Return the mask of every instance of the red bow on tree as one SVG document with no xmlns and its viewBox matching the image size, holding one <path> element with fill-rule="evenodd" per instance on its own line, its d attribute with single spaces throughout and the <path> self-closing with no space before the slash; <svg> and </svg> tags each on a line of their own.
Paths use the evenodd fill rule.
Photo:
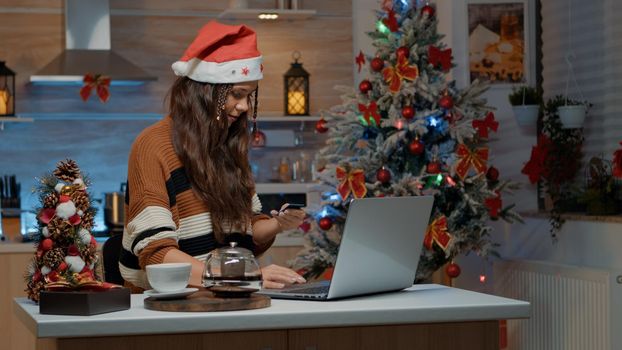
<svg viewBox="0 0 622 350">
<path fill-rule="evenodd" d="M 613 162 L 613 170 L 612 172 L 614 177 L 621 178 L 622 180 L 622 148 L 618 150 L 617 149 L 614 153 Z M 621 147 L 622 146 L 622 142 L 620 142 Z"/>
<path fill-rule="evenodd" d="M 488 148 L 484 147 L 473 150 L 469 149 L 466 145 L 460 143 L 456 152 L 459 158 L 456 169 L 456 173 L 463 179 L 465 178 L 470 168 L 474 167 L 479 174 L 484 173 L 487 169 L 488 152 Z"/>
<path fill-rule="evenodd" d="M 366 106 L 363 104 L 358 104 L 359 110 L 362 114 L 363 112 L 363 117 L 369 126 L 371 123 L 370 116 L 371 118 L 372 116 L 376 126 L 379 126 L 381 117 L 378 113 L 377 110 L 377 105 L 375 101 L 373 101 L 368 105 L 370 106 Z"/>
<path fill-rule="evenodd" d="M 478 131 L 479 136 L 482 138 L 488 138 L 488 129 L 492 129 L 496 133 L 498 128 L 499 124 L 495 119 L 493 112 L 488 112 L 484 120 L 473 120 L 472 124 L 474 128 Z"/>
<path fill-rule="evenodd" d="M 361 169 L 357 169 L 349 171 L 342 167 L 338 166 L 336 168 L 336 177 L 340 182 L 337 188 L 338 192 L 344 201 L 348 197 L 351 191 L 355 198 L 362 198 L 366 196 L 367 190 L 365 184 L 365 180 L 364 171 Z"/>
<path fill-rule="evenodd" d="M 388 27 L 391 32 L 397 32 L 399 28 L 395 13 L 392 9 L 390 9 L 386 12 L 388 13 L 388 17 L 383 19 L 382 21 L 384 25 Z"/>
<path fill-rule="evenodd" d="M 427 228 L 426 235 L 424 241 L 424 245 L 428 250 L 432 250 L 432 246 L 433 242 L 434 242 L 444 250 L 446 250 L 452 238 L 449 234 L 447 230 L 447 219 L 443 214 L 441 216 L 435 219 Z"/>
<path fill-rule="evenodd" d="M 451 49 L 442 50 L 430 44 L 428 52 L 428 59 L 429 63 L 436 67 L 440 64 L 443 71 L 446 72 L 451 69 L 451 65 L 452 51 Z"/>
<path fill-rule="evenodd" d="M 497 219 L 499 214 L 499 212 L 502 206 L 501 194 L 497 190 L 496 192 L 496 196 L 487 198 L 485 200 L 485 204 L 486 206 L 489 210 L 489 216 L 493 219 Z"/>
<path fill-rule="evenodd" d="M 385 80 L 389 85 L 389 90 L 393 93 L 397 93 L 401 87 L 401 83 L 402 79 L 410 80 L 411 81 L 417 78 L 419 73 L 417 65 L 409 65 L 408 59 L 402 55 L 398 55 L 396 67 L 391 66 L 384 68 L 382 72 L 383 76 Z"/>
<path fill-rule="evenodd" d="M 365 58 L 361 50 L 357 57 L 356 55 L 355 61 L 358 66 L 358 72 L 360 73 L 362 65 L 365 64 Z"/>
<path fill-rule="evenodd" d="M 532 148 L 530 160 L 526 163 L 521 171 L 524 174 L 528 175 L 529 179 L 532 184 L 535 184 L 541 177 L 544 178 L 548 177 L 548 171 L 546 168 L 545 163 L 550 149 L 551 141 L 544 135 L 540 135 L 537 145 Z"/>
<path fill-rule="evenodd" d="M 96 92 L 101 102 L 103 103 L 107 102 L 110 96 L 109 88 L 111 81 L 110 77 L 99 74 L 94 75 L 89 73 L 84 76 L 83 81 L 84 85 L 80 90 L 80 95 L 83 101 L 87 101 L 89 98 L 93 89 L 96 89 Z"/>
</svg>

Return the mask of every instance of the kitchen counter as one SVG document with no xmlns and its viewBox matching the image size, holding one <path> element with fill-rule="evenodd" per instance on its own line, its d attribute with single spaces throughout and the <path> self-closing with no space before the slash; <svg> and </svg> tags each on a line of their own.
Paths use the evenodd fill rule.
<svg viewBox="0 0 622 350">
<path fill-rule="evenodd" d="M 272 330 L 289 331 L 304 329 L 351 329 L 370 328 L 362 333 L 371 334 L 376 326 L 397 325 L 411 325 L 416 328 L 424 326 L 433 332 L 433 326 L 461 329 L 461 325 L 468 326 L 481 325 L 488 330 L 482 334 L 491 332 L 498 334 L 497 320 L 530 317 L 530 303 L 438 285 L 416 285 L 403 291 L 327 302 L 309 301 L 272 300 L 272 306 L 264 309 L 242 311 L 194 313 L 163 312 L 148 310 L 143 307 L 144 295 L 132 295 L 130 310 L 92 316 L 63 316 L 39 314 L 37 305 L 24 298 L 15 298 L 14 303 L 14 313 L 37 338 L 72 338 L 60 343 L 72 348 L 68 345 L 74 338 L 95 339 L 102 337 L 132 338 L 135 347 L 139 338 L 144 339 L 161 334 L 185 334 L 186 338 L 191 334 L 198 333 L 268 331 Z M 498 338 L 491 340 L 486 338 L 492 345 Z M 362 332 L 355 332 L 358 338 Z M 490 349 L 486 346 L 477 349 Z M 292 348 L 290 344 L 284 348 Z M 412 330 L 405 335 L 412 334 Z"/>
</svg>

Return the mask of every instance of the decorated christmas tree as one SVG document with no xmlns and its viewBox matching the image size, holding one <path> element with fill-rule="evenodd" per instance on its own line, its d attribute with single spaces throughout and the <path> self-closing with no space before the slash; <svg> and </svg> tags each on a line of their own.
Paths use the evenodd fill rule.
<svg viewBox="0 0 622 350">
<path fill-rule="evenodd" d="M 376 30 L 370 33 L 376 52 L 368 57 L 361 52 L 355 60 L 360 69 L 369 64 L 369 77 L 361 82 L 356 92 L 342 87 L 342 103 L 325 112 L 316 126 L 317 132 L 328 132 L 327 144 L 319 151 L 316 159 L 319 179 L 332 190 L 323 193 L 321 209 L 314 213 L 314 221 L 306 236 L 306 248 L 293 262 L 293 267 L 309 277 L 319 276 L 334 263 L 349 204 L 351 198 L 434 195 L 435 202 L 426 235 L 417 275 L 417 281 L 428 280 L 432 273 L 459 255 L 475 252 L 484 259 L 495 254 L 495 244 L 491 241 L 489 220 L 503 219 L 509 222 L 520 220 L 520 216 L 511 210 L 514 205 L 502 206 L 502 193 L 516 189 L 518 184 L 501 180 L 497 169 L 489 165 L 491 160 L 487 143 L 499 126 L 491 109 L 481 95 L 488 86 L 477 80 L 462 91 L 445 77 L 452 67 L 451 50 L 441 43 L 442 36 L 437 33 L 437 21 L 434 8 L 429 5 L 418 7 L 399 1 L 384 1 L 382 10 L 378 12 Z M 454 278 L 460 273 L 457 264 L 448 264 L 447 274 Z"/>
<path fill-rule="evenodd" d="M 107 289 L 111 287 L 98 281 L 98 265 L 97 244 L 91 233 L 94 223 L 95 209 L 91 207 L 91 203 L 87 190 L 87 185 L 76 162 L 68 159 L 58 163 L 56 168 L 52 173 L 42 177 L 35 191 L 39 192 L 41 207 L 36 209 L 38 216 L 38 235 L 36 245 L 36 252 L 26 273 L 26 280 L 28 297 L 35 302 L 39 302 L 39 295 L 42 290 L 99 289 Z"/>
</svg>

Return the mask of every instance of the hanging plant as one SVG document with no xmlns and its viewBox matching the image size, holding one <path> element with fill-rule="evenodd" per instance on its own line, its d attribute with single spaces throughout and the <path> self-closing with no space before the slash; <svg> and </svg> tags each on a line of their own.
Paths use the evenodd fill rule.
<svg viewBox="0 0 622 350">
<path fill-rule="evenodd" d="M 523 86 L 521 87 L 514 87 L 512 93 L 508 96 L 516 121 L 519 126 L 536 126 L 536 125 L 540 111 L 540 107 L 542 103 L 542 96 L 535 87 Z"/>
</svg>

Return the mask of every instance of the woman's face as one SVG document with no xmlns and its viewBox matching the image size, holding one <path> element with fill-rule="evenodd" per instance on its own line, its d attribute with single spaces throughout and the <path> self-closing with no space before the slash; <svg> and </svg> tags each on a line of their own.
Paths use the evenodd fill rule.
<svg viewBox="0 0 622 350">
<path fill-rule="evenodd" d="M 248 111 L 250 107 L 249 100 L 249 96 L 258 88 L 258 81 L 249 81 L 251 82 L 246 82 L 234 84 L 230 92 L 227 97 L 225 108 L 227 114 L 229 125 L 230 126 L 241 116 Z"/>
</svg>

